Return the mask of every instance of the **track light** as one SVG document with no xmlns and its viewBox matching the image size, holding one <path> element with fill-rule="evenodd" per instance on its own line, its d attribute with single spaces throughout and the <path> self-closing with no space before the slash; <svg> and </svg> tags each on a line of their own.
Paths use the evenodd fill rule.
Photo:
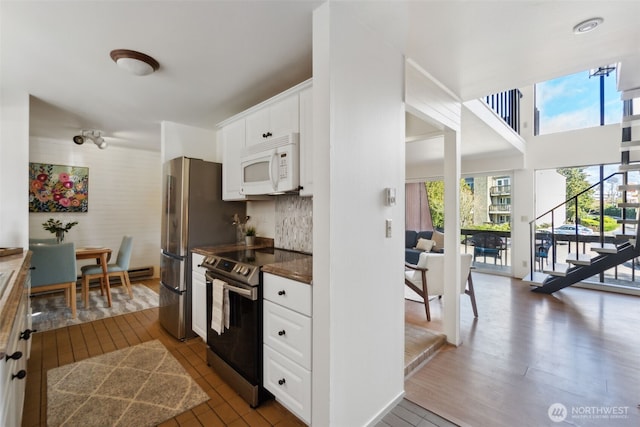
<svg viewBox="0 0 640 427">
<path fill-rule="evenodd" d="M 81 135 L 77 135 L 73 137 L 73 142 L 78 145 L 82 145 L 87 139 L 91 140 L 99 149 L 103 149 L 107 148 L 107 143 L 102 136 L 102 132 L 98 130 L 82 130 Z"/>
</svg>

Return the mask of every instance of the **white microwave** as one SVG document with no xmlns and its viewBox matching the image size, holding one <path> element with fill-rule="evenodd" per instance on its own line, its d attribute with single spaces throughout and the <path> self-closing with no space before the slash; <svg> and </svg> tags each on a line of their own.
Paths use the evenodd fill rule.
<svg viewBox="0 0 640 427">
<path fill-rule="evenodd" d="M 299 133 L 292 133 L 271 138 L 266 142 L 259 143 L 245 148 L 241 154 L 241 193 L 245 195 L 263 195 L 278 194 L 299 190 Z"/>
</svg>

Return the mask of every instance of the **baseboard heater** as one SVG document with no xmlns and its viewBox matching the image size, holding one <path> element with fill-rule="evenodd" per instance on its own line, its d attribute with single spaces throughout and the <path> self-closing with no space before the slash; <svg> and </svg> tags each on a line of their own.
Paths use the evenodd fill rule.
<svg viewBox="0 0 640 427">
<path fill-rule="evenodd" d="M 154 266 L 148 266 L 144 267 L 140 267 L 127 270 L 131 281 L 135 279 L 146 279 L 154 277 Z M 119 284 L 121 282 L 119 277 L 115 276 L 110 276 L 109 279 L 110 284 L 113 283 Z M 98 284 L 100 279 L 97 278 L 90 281 L 90 287 L 92 283 Z M 82 280 L 82 276 L 78 276 L 77 284 L 81 284 Z"/>
</svg>

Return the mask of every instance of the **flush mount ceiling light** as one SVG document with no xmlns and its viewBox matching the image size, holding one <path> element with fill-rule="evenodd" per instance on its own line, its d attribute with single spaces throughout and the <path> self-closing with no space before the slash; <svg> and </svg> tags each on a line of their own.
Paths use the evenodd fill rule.
<svg viewBox="0 0 640 427">
<path fill-rule="evenodd" d="M 110 55 L 114 62 L 121 68 L 133 74 L 141 76 L 151 74 L 159 68 L 159 63 L 153 58 L 143 53 L 131 50 L 121 49 L 110 51 Z"/>
<path fill-rule="evenodd" d="M 102 136 L 102 132 L 98 130 L 82 130 L 80 135 L 73 136 L 73 142 L 78 145 L 82 145 L 86 140 L 91 140 L 98 148 L 103 149 L 107 148 L 107 144 Z"/>
<path fill-rule="evenodd" d="M 574 34 L 583 34 L 592 31 L 597 27 L 603 23 L 603 18 L 595 17 L 584 21 L 579 23 L 573 27 Z"/>
</svg>

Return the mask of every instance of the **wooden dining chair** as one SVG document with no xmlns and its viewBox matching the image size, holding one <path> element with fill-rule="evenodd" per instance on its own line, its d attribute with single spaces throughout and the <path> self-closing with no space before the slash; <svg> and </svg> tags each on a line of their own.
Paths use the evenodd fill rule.
<svg viewBox="0 0 640 427">
<path fill-rule="evenodd" d="M 115 263 L 107 265 L 107 274 L 109 277 L 114 276 L 119 277 L 123 287 L 126 289 L 130 297 L 133 298 L 132 290 L 128 272 L 132 250 L 133 236 L 124 236 L 121 243 L 116 259 Z M 105 283 L 101 265 L 88 265 L 81 268 L 83 285 L 84 290 L 88 291 L 90 279 L 100 278 L 101 294 L 106 293 L 109 308 L 112 304 L 110 286 Z"/>
</svg>

